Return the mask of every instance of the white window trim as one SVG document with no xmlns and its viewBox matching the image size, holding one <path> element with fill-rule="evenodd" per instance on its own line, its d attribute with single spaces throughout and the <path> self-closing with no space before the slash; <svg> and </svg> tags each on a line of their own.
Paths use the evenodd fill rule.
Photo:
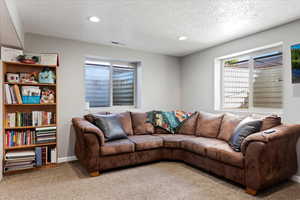
<svg viewBox="0 0 300 200">
<path fill-rule="evenodd" d="M 275 114 L 282 115 L 283 113 L 283 106 L 281 109 L 263 108 L 254 108 L 253 105 L 253 101 L 252 92 L 250 92 L 249 101 L 249 108 L 247 109 L 226 109 L 222 108 L 224 98 L 223 97 L 223 87 L 224 87 L 222 83 L 224 66 L 223 65 L 223 60 L 229 59 L 231 58 L 250 54 L 250 61 L 251 59 L 250 68 L 250 73 L 251 73 L 253 73 L 254 65 L 253 59 L 258 51 L 260 55 L 262 51 L 267 50 L 267 51 L 273 48 L 282 48 L 283 50 L 283 42 L 279 42 L 269 45 L 268 45 L 261 47 L 248 50 L 241 52 L 228 55 L 216 58 L 215 57 L 214 64 L 214 110 L 220 112 L 246 113 L 269 114 Z M 250 86 L 249 90 L 253 90 L 253 80 L 254 79 L 250 78 Z M 284 76 L 283 77 L 282 85 L 285 86 L 284 81 L 285 83 Z M 283 100 L 284 100 L 284 95 L 282 96 Z M 283 61 L 284 63 L 284 59 L 283 57 Z M 284 103 L 283 101 L 283 105 L 284 107 Z M 283 72 L 284 74 L 284 69 Z M 251 74 L 250 75 L 252 78 Z M 284 94 L 284 89 L 283 92 Z"/>
<path fill-rule="evenodd" d="M 84 65 L 90 64 L 91 65 L 104 65 L 109 67 L 110 75 L 110 87 L 109 85 L 110 93 L 110 104 L 109 106 L 105 106 L 93 107 L 86 108 L 86 110 L 92 111 L 94 112 L 107 110 L 112 109 L 117 110 L 134 109 L 138 107 L 138 93 L 137 89 L 138 79 L 138 68 L 139 62 L 130 62 L 110 61 L 100 61 L 93 59 L 86 59 Z M 112 75 L 114 66 L 115 67 L 126 68 L 130 68 L 135 69 L 134 82 L 135 80 L 134 89 L 134 105 L 127 105 L 119 106 L 121 105 L 115 106 L 113 104 L 113 88 L 112 86 L 113 82 Z M 128 63 L 135 63 L 133 64 L 129 64 L 128 66 Z"/>
</svg>

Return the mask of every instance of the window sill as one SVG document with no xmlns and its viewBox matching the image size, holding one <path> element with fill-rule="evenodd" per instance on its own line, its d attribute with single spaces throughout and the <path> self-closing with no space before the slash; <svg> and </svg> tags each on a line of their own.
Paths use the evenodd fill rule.
<svg viewBox="0 0 300 200">
<path fill-rule="evenodd" d="M 269 115 L 274 114 L 279 115 L 279 116 L 283 114 L 283 110 L 281 109 L 265 109 L 261 108 L 261 109 L 248 110 L 242 109 L 215 109 L 216 112 L 227 112 L 241 114 L 256 114 Z"/>
<path fill-rule="evenodd" d="M 91 113 L 102 112 L 121 112 L 130 110 L 137 109 L 137 106 L 111 106 L 107 107 L 92 107 L 88 109 L 85 110 L 89 112 Z"/>
</svg>

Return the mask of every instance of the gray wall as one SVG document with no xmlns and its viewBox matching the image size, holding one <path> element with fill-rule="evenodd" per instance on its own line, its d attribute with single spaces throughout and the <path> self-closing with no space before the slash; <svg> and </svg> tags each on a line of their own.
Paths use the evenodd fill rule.
<svg viewBox="0 0 300 200">
<path fill-rule="evenodd" d="M 283 121 L 290 123 L 300 123 L 300 85 L 295 85 L 291 84 L 291 71 L 290 48 L 291 44 L 300 43 L 300 21 L 296 21 L 276 28 L 227 43 L 189 55 L 181 59 L 181 83 L 182 93 L 181 98 L 182 108 L 185 110 L 202 110 L 214 112 L 214 59 L 220 57 L 247 50 L 279 42 L 283 42 L 284 64 L 284 98 Z M 298 145 L 298 149 L 300 150 L 300 145 Z"/>
<path fill-rule="evenodd" d="M 59 114 L 58 129 L 59 133 L 58 140 L 58 144 L 59 158 L 61 158 L 74 155 L 74 134 L 71 128 L 71 121 L 72 117 L 81 117 L 86 113 L 85 109 L 84 88 L 84 62 L 85 56 L 97 56 L 102 58 L 123 60 L 128 61 L 141 61 L 140 77 L 141 83 L 141 91 L 140 108 L 137 110 L 143 110 L 160 109 L 171 110 L 180 108 L 180 67 L 178 58 L 174 57 L 131 50 L 124 48 L 91 44 L 77 41 L 31 34 L 25 34 L 25 50 L 31 52 L 58 52 L 60 56 L 60 64 L 58 78 L 59 85 L 58 90 L 59 100 L 58 104 Z"/>
</svg>

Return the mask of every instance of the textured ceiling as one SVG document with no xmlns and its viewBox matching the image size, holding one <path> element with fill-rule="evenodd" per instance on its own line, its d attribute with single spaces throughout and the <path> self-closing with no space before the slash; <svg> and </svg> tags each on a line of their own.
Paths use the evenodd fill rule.
<svg viewBox="0 0 300 200">
<path fill-rule="evenodd" d="M 234 39 L 244 36 L 292 21 L 300 17 L 300 11 L 299 0 L 15 0 L 22 19 L 24 24 L 25 31 L 40 34 L 60 37 L 96 43 L 111 45 L 110 41 L 117 41 L 124 44 L 129 48 L 171 55 L 179 56 L 186 55 L 195 51 L 200 50 Z M 88 16 L 98 15 L 101 19 L 101 23 L 92 23 L 87 20 Z M 189 39 L 185 41 L 178 41 L 178 37 L 182 35 L 186 35 Z"/>
</svg>

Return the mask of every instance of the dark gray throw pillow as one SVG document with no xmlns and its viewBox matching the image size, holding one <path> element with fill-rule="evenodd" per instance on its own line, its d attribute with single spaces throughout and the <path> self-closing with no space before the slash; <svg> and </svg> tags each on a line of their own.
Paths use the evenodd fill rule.
<svg viewBox="0 0 300 200">
<path fill-rule="evenodd" d="M 254 133 L 259 132 L 262 125 L 262 120 L 252 119 L 254 118 L 248 117 L 247 117 L 239 123 L 239 125 L 235 128 L 234 132 L 229 141 L 229 144 L 234 151 L 240 152 L 241 150 L 241 145 L 244 139 L 248 136 Z"/>
<path fill-rule="evenodd" d="M 94 114 L 95 119 L 94 122 L 96 126 L 102 130 L 107 141 L 108 141 L 127 138 L 127 136 L 123 128 L 118 116 L 113 114 L 106 115 L 102 115 Z"/>
</svg>

